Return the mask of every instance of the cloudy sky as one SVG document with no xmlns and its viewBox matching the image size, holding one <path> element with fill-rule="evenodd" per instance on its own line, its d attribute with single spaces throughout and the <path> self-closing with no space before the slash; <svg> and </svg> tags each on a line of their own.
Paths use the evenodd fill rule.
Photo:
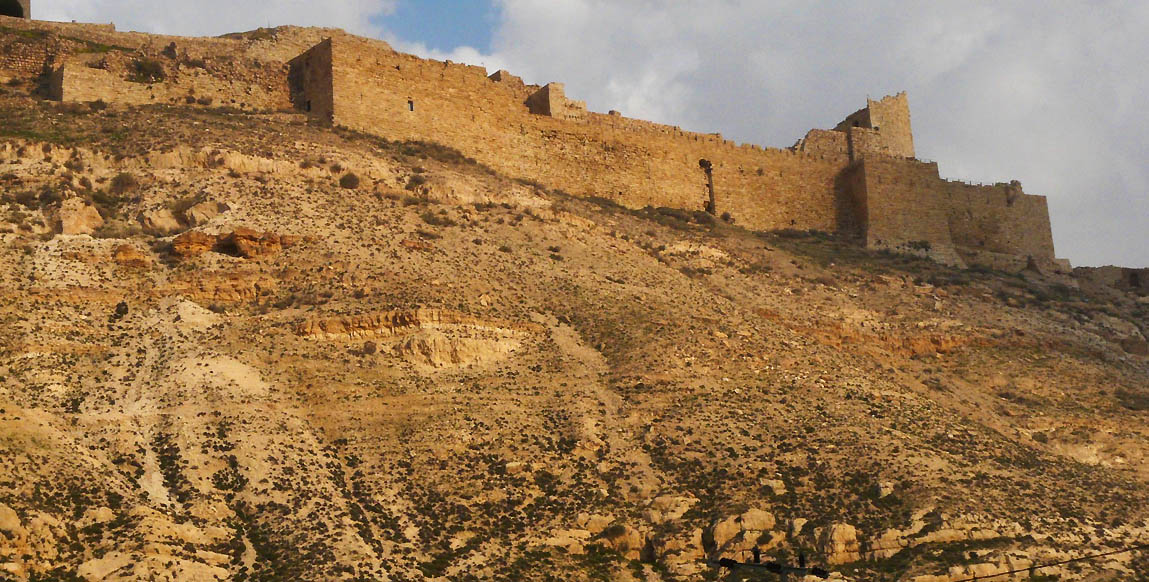
<svg viewBox="0 0 1149 582">
<path fill-rule="evenodd" d="M 191 35 L 219 34 L 277 24 L 334 26 L 388 40 L 398 48 L 427 56 L 508 69 L 531 82 L 565 81 L 568 95 L 601 112 L 616 108 L 625 114 L 706 132 L 717 131 L 737 141 L 787 148 L 812 127 L 829 127 L 864 104 L 864 99 L 908 90 L 918 157 L 939 161 L 942 176 L 980 182 L 1020 180 L 1028 193 L 1048 195 L 1057 251 L 1076 265 L 1116 264 L 1149 268 L 1149 111 L 1149 3 L 1142 0 L 930 0 L 857 0 L 853 2 L 800 0 L 374 0 L 237 2 L 233 0 L 33 0 L 34 15 L 40 19 L 115 22 L 120 29 Z"/>
</svg>

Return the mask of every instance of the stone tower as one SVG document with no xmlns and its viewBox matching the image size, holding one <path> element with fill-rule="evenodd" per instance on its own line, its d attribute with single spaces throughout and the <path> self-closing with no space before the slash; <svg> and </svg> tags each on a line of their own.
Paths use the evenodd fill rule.
<svg viewBox="0 0 1149 582">
<path fill-rule="evenodd" d="M 31 19 L 31 0 L 0 0 L 0 15 L 27 19 Z"/>
<path fill-rule="evenodd" d="M 870 130 L 876 134 L 877 140 L 868 139 L 864 149 L 880 152 L 887 155 L 906 158 L 915 157 L 908 101 L 905 92 L 878 100 L 867 99 L 867 107 L 850 115 L 837 126 L 835 130 L 850 133 L 853 129 Z"/>
</svg>

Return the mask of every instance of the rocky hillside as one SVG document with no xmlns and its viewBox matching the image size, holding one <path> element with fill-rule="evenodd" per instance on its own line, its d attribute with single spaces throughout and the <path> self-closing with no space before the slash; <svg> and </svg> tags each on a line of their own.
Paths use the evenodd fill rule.
<svg viewBox="0 0 1149 582">
<path fill-rule="evenodd" d="M 396 143 L 309 124 L 303 116 L 161 106 L 129 108 L 51 104 L 15 80 L 0 98 L 0 580 L 705 580 L 727 575 L 704 564 L 707 557 L 747 558 L 756 545 L 771 559 L 791 560 L 801 551 L 842 579 L 947 582 L 1149 542 L 1149 300 L 1129 292 L 1024 274 L 954 271 L 917 259 L 868 252 L 819 232 L 751 232 L 701 214 L 667 209 L 630 210 L 505 178 L 438 144 Z M 1149 557 L 1135 552 L 1038 571 L 1049 580 L 1145 580 Z"/>
</svg>

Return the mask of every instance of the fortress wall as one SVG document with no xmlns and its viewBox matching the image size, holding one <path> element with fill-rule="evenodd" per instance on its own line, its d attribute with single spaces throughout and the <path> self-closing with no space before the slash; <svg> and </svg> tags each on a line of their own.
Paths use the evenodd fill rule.
<svg viewBox="0 0 1149 582">
<path fill-rule="evenodd" d="M 963 262 L 957 253 L 951 236 L 946 207 L 938 189 L 943 183 L 939 176 L 936 164 L 896 158 L 874 157 L 866 157 L 860 162 L 867 214 L 865 228 L 867 246 L 927 254 L 940 262 L 962 266 Z"/>
<path fill-rule="evenodd" d="M 837 231 L 844 197 L 835 179 L 848 162 L 842 155 L 825 156 L 733 144 L 719 135 L 684 132 L 677 128 L 589 112 L 583 119 L 559 119 L 530 113 L 517 86 L 489 79 L 482 68 L 423 60 L 393 51 L 383 43 L 340 35 L 332 40 L 334 123 L 399 140 L 424 140 L 447 144 L 508 175 L 533 179 L 580 196 L 601 196 L 633 208 L 650 205 L 694 209 L 705 208 L 705 175 L 697 165 L 700 157 L 713 161 L 719 213 L 730 212 L 741 225 L 763 229 L 787 227 Z"/>
<path fill-rule="evenodd" d="M 974 250 L 1033 258 L 1044 261 L 1051 261 L 1055 258 L 1046 197 L 1023 194 L 1019 185 L 1001 184 L 989 186 L 971 185 L 960 182 L 942 181 L 940 191 L 944 197 L 947 210 L 947 218 L 955 244 Z"/>
<path fill-rule="evenodd" d="M 25 38 L 18 35 L 10 35 L 0 43 L 0 71 L 6 71 L 26 77 L 34 77 L 42 73 L 46 64 L 53 62 L 56 56 L 60 51 L 60 47 L 43 42 L 30 42 Z"/>
<path fill-rule="evenodd" d="M 848 225 L 848 229 L 842 231 L 864 240 L 868 231 L 869 215 L 869 204 L 865 170 L 863 164 L 855 163 L 843 170 L 838 177 L 838 190 L 846 194 L 841 208 L 839 222 Z"/>
<path fill-rule="evenodd" d="M 953 252 L 959 252 L 966 262 L 1014 272 L 1025 267 L 1029 256 L 1044 264 L 1051 264 L 1055 259 L 1047 206 L 1045 197 L 1025 195 L 1017 184 L 982 186 L 944 180 L 939 177 L 936 164 L 896 158 L 868 157 L 862 163 L 865 212 L 867 245 L 878 248 L 898 248 L 917 241 L 930 241 L 934 258 L 953 263 Z"/>
<path fill-rule="evenodd" d="M 385 43 L 328 30 L 287 27 L 208 39 L 191 39 L 116 32 L 113 27 L 0 19 L 0 41 L 19 47 L 0 56 L 17 74 L 39 75 L 46 65 L 62 61 L 53 78 L 56 97 L 71 101 L 102 100 L 128 104 L 185 103 L 189 97 L 212 97 L 213 105 L 268 110 L 295 107 L 338 124 L 396 140 L 421 140 L 449 145 L 507 175 L 534 180 L 582 196 L 601 196 L 633 208 L 651 205 L 701 211 L 707 202 L 706 179 L 697 162 L 704 158 L 713 163 L 718 214 L 729 212 L 738 224 L 755 229 L 813 229 L 863 235 L 868 246 L 929 253 L 942 262 L 962 264 L 955 247 L 973 262 L 1014 263 L 1019 256 L 1052 261 L 1053 247 L 1045 198 L 1023 194 L 1018 185 L 976 186 L 939 179 L 936 165 L 905 158 L 913 153 L 908 106 L 904 93 L 872 102 L 839 125 L 839 131 L 812 130 L 793 150 L 735 144 L 718 134 L 700 134 L 652 122 L 586 111 L 584 103 L 567 99 L 559 83 L 539 88 L 503 71 L 488 77 L 484 68 L 429 60 L 396 52 Z M 133 64 L 144 57 L 162 62 L 168 78 L 164 83 L 148 84 L 128 81 Z M 535 109 L 551 115 L 532 114 L 526 101 L 533 99 Z"/>
<path fill-rule="evenodd" d="M 338 29 L 287 26 L 216 37 L 187 37 L 126 31 L 117 31 L 114 24 L 73 23 L 16 19 L 0 16 L 0 33 L 15 33 L 29 39 L 45 38 L 51 36 L 85 45 L 81 52 L 100 53 L 115 50 L 156 54 L 174 42 L 181 56 L 185 54 L 193 58 L 222 57 L 231 58 L 241 54 L 247 59 L 284 63 L 335 34 L 344 34 Z"/>
<path fill-rule="evenodd" d="M 852 127 L 847 129 L 845 134 L 851 159 L 858 159 L 869 155 L 892 156 L 898 156 L 895 146 L 881 133 L 873 129 Z"/>
<path fill-rule="evenodd" d="M 849 146 L 847 133 L 842 131 L 814 129 L 807 133 L 806 137 L 799 143 L 799 149 L 810 154 L 849 157 Z"/>
</svg>

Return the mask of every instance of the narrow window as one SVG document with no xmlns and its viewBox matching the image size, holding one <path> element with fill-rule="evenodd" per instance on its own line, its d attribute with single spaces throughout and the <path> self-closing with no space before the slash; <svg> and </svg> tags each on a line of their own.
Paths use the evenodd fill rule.
<svg viewBox="0 0 1149 582">
<path fill-rule="evenodd" d="M 311 112 L 312 108 L 312 104 L 311 100 L 307 100 L 305 104 L 305 111 L 310 112 Z"/>
<path fill-rule="evenodd" d="M 414 101 L 412 100 L 408 100 L 408 103 L 407 101 L 409 111 L 413 112 L 415 109 Z"/>
</svg>

